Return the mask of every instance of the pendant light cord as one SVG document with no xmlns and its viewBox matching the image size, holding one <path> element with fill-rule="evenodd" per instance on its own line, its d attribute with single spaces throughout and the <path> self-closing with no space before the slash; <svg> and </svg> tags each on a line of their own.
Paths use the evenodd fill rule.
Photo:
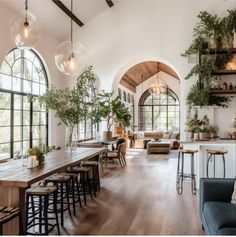
<svg viewBox="0 0 236 237">
<path fill-rule="evenodd" d="M 73 21 L 71 16 L 71 34 L 70 35 L 71 39 L 71 43 L 73 43 Z M 73 0 L 71 0 L 71 12 L 73 15 Z"/>
<path fill-rule="evenodd" d="M 29 21 L 28 20 L 27 14 L 28 10 L 28 0 L 25 0 L 25 22 Z"/>
</svg>

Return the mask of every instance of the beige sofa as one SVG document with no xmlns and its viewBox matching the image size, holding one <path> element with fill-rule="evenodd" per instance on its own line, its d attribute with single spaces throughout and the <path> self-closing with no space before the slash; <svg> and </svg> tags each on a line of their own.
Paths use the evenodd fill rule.
<svg viewBox="0 0 236 237">
<path fill-rule="evenodd" d="M 167 133 L 152 131 L 147 131 L 141 132 L 142 131 L 133 133 L 134 146 L 132 147 L 137 148 L 144 148 L 144 141 L 151 140 L 157 138 L 158 138 L 163 141 L 169 141 L 170 143 L 170 148 L 173 149 L 178 149 L 179 145 L 180 134 L 178 133 Z"/>
</svg>

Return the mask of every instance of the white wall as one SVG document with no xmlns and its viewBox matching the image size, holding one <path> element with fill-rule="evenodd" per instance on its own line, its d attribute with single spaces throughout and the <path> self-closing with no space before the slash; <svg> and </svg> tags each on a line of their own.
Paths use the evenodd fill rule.
<svg viewBox="0 0 236 237">
<path fill-rule="evenodd" d="M 57 70 L 54 60 L 54 54 L 57 46 L 59 42 L 53 38 L 46 32 L 42 30 L 41 35 L 41 39 L 37 46 L 34 49 L 39 55 L 43 61 L 46 67 L 47 72 L 49 81 L 49 85 L 53 84 L 56 88 L 63 88 L 65 84 L 65 80 L 63 75 Z M 8 53 L 11 50 L 15 47 L 14 43 L 10 40 L 10 36 L 11 22 L 17 16 L 16 12 L 8 8 L 0 2 L 0 27 L 1 31 L 0 42 L 0 64 Z M 49 144 L 53 144 L 57 146 L 65 146 L 65 129 L 63 126 L 59 127 L 57 126 L 58 122 L 50 113 L 49 116 Z"/>
<path fill-rule="evenodd" d="M 90 62 L 101 80 L 101 88 L 109 91 L 113 88 L 116 88 L 119 81 L 125 72 L 134 65 L 140 62 L 153 60 L 165 63 L 176 71 L 181 81 L 180 95 L 181 109 L 181 134 L 184 134 L 186 118 L 186 97 L 190 87 L 195 79 L 187 80 L 183 79 L 187 74 L 193 65 L 187 63 L 187 60 L 179 55 L 187 49 L 192 40 L 192 31 L 197 21 L 197 16 L 200 10 L 204 10 L 224 16 L 228 10 L 236 7 L 236 0 L 180 0 L 121 0 L 121 1 L 89 22 L 86 26 L 78 30 L 75 35 L 88 51 Z M 226 119 L 224 123 L 218 119 L 220 127 L 229 126 L 230 119 Z M 232 117 L 235 112 L 232 108 L 226 111 Z M 219 109 L 219 114 L 223 110 Z"/>
</svg>

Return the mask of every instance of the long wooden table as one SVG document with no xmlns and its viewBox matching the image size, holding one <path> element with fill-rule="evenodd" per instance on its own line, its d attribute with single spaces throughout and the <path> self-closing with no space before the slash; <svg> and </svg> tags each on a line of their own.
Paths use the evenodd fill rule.
<svg viewBox="0 0 236 237">
<path fill-rule="evenodd" d="M 89 159 L 98 155 L 102 153 L 107 149 L 103 148 L 85 148 L 79 147 L 72 150 L 72 153 L 70 149 L 61 150 L 49 153 L 45 158 L 45 163 L 37 167 L 32 169 L 28 169 L 27 167 L 23 167 L 23 163 L 22 160 L 14 160 L 4 163 L 0 163 L 0 206 L 20 206 L 22 212 L 23 220 L 25 220 L 25 192 L 32 184 L 37 182 L 51 175 L 60 171 L 64 171 L 69 166 L 75 165 L 84 160 Z M 17 220 L 13 220 L 12 222 L 7 225 L 4 225 L 4 233 L 9 234 L 18 234 Z"/>
</svg>

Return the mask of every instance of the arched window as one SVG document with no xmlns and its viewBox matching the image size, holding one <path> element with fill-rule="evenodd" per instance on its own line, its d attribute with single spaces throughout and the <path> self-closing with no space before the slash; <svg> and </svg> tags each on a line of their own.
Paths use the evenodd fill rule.
<svg viewBox="0 0 236 237">
<path fill-rule="evenodd" d="M 174 92 L 168 88 L 166 92 L 159 95 L 154 95 L 150 94 L 149 90 L 143 93 L 140 99 L 139 104 L 139 131 L 173 131 L 179 130 L 179 115 L 180 117 L 179 108 L 179 102 L 178 98 Z"/>
<path fill-rule="evenodd" d="M 25 154 L 30 147 L 43 145 L 47 145 L 47 137 L 48 117 L 46 109 L 35 100 L 29 101 L 28 96 L 36 97 L 45 93 L 48 86 L 48 82 L 46 72 L 43 64 L 39 57 L 33 50 L 25 49 L 17 49 L 12 50 L 4 59 L 0 69 L 0 159 L 11 158 L 19 154 Z"/>
</svg>

